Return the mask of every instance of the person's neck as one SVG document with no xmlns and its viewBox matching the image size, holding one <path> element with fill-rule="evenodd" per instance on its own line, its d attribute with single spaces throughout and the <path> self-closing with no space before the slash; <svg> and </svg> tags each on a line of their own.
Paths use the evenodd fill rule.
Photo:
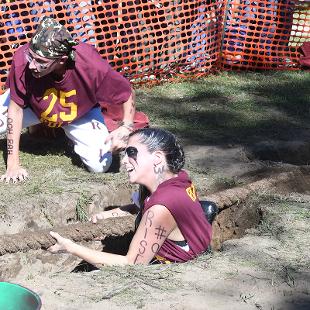
<svg viewBox="0 0 310 310">
<path fill-rule="evenodd" d="M 156 179 L 150 186 L 146 186 L 152 194 L 153 193 L 157 190 L 157 189 L 159 185 L 168 180 L 174 178 L 178 175 L 171 172 L 167 172 L 162 174 L 156 175 Z"/>
<path fill-rule="evenodd" d="M 66 64 L 65 64 L 63 65 L 62 65 L 56 68 L 55 69 L 52 73 L 52 76 L 55 81 L 61 81 L 63 79 L 66 72 Z"/>
</svg>

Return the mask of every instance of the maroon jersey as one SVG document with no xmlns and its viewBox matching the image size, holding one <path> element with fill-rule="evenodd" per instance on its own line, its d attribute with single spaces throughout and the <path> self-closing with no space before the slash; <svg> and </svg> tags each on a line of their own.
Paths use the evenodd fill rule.
<svg viewBox="0 0 310 310">
<path fill-rule="evenodd" d="M 10 90 L 11 99 L 17 104 L 22 107 L 30 106 L 31 108 L 41 121 L 51 127 L 59 127 L 68 124 L 82 116 L 95 106 L 98 102 L 105 102 L 111 104 L 121 104 L 128 100 L 131 93 L 131 89 L 129 81 L 120 74 L 112 69 L 106 60 L 102 59 L 100 55 L 94 47 L 85 43 L 81 43 L 75 47 L 76 53 L 75 63 L 68 67 L 62 81 L 55 81 L 51 73 L 41 78 L 34 78 L 29 69 L 28 64 L 24 54 L 29 45 L 28 43 L 18 49 L 14 55 L 7 83 Z"/>
<path fill-rule="evenodd" d="M 169 239 L 166 239 L 162 246 L 159 250 L 157 254 L 173 262 L 184 262 L 194 258 L 198 255 L 207 250 L 211 240 L 211 226 L 207 220 L 197 197 L 195 189 L 186 172 L 184 171 L 180 171 L 177 177 L 168 180 L 160 184 L 155 192 L 150 197 L 145 200 L 144 212 L 154 205 L 163 205 L 168 209 L 176 221 L 177 225 L 189 246 L 189 251 L 186 251 Z M 159 236 L 164 234 L 163 230 L 159 226 L 158 231 Z"/>
</svg>

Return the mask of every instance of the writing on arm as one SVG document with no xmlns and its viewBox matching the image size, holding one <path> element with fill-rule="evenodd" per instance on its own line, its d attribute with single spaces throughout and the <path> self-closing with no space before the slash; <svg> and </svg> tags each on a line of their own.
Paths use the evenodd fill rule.
<svg viewBox="0 0 310 310">
<path fill-rule="evenodd" d="M 148 209 L 145 213 L 142 218 L 137 230 L 130 245 L 127 255 L 128 262 L 134 264 L 148 264 L 156 254 L 159 250 L 162 245 L 169 235 L 177 226 L 175 221 L 173 217 L 169 211 L 165 206 L 159 205 L 155 205 Z"/>
</svg>

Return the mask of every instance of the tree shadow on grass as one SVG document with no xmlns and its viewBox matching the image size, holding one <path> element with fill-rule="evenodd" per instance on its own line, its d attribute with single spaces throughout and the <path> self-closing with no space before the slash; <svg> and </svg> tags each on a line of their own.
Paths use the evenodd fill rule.
<svg viewBox="0 0 310 310">
<path fill-rule="evenodd" d="M 56 138 L 37 138 L 32 136 L 27 133 L 22 133 L 20 141 L 20 151 L 23 152 L 36 155 L 43 155 L 52 154 L 50 155 L 64 154 L 70 147 L 68 138 L 64 136 L 60 136 Z M 0 146 L 2 150 L 6 150 L 7 146 L 7 142 L 6 138 L 0 139 Z"/>
<path fill-rule="evenodd" d="M 235 143 L 246 146 L 246 145 L 268 140 L 282 140 L 303 139 L 304 134 L 309 138 L 310 120 L 310 97 L 309 86 L 310 78 L 300 78 L 290 79 L 284 75 L 264 73 L 263 78 L 257 83 L 249 83 L 250 77 L 246 82 L 242 82 L 246 75 L 241 75 L 240 82 L 230 87 L 234 92 L 229 95 L 229 89 L 221 89 L 211 86 L 208 90 L 208 81 L 197 81 L 192 83 L 206 85 L 205 91 L 200 85 L 194 95 L 175 99 L 165 95 L 155 96 L 150 95 L 147 99 L 151 104 L 145 106 L 146 112 L 156 116 L 155 120 L 163 127 L 172 131 L 187 144 L 220 145 Z M 256 117 L 263 110 L 264 118 Z M 245 99 L 237 97 L 241 92 Z M 212 84 L 216 83 L 213 79 Z M 258 74 L 253 76 L 257 78 Z"/>
<path fill-rule="evenodd" d="M 153 90 L 146 95 L 141 94 L 137 99 L 148 103 L 142 105 L 142 110 L 152 118 L 157 125 L 173 132 L 182 140 L 184 145 L 215 145 L 224 147 L 235 144 L 246 147 L 262 141 L 279 140 L 283 141 L 294 140 L 310 140 L 310 75 L 299 73 L 274 72 L 248 73 L 239 74 L 233 73 L 223 77 L 193 81 L 183 85 L 183 89 L 192 88 L 191 94 L 184 97 L 173 98 L 164 91 L 159 95 Z M 23 134 L 21 140 L 20 151 L 36 155 L 64 155 L 72 158 L 76 158 L 68 139 L 64 136 L 57 139 L 39 139 L 33 138 L 27 134 Z M 6 139 L 0 141 L 1 149 L 6 150 Z M 174 84 L 173 89 L 177 93 L 179 85 Z M 264 117 L 257 117 L 261 110 Z M 73 160 L 79 165 L 79 158 Z M 221 88 L 221 83 L 226 84 Z"/>
<path fill-rule="evenodd" d="M 35 137 L 27 133 L 22 133 L 20 141 L 20 152 L 41 156 L 50 155 L 62 155 L 71 158 L 72 164 L 76 166 L 82 166 L 82 162 L 80 158 L 74 151 L 72 142 L 64 135 L 60 135 L 55 138 L 51 138 Z M 0 139 L 0 147 L 3 151 L 2 155 L 5 166 L 7 163 L 7 142 L 6 138 L 2 138 L 4 139 Z"/>
<path fill-rule="evenodd" d="M 309 273 L 306 265 L 301 265 L 299 264 L 293 265 L 286 260 L 286 258 L 280 256 L 275 260 L 271 259 L 265 252 L 264 249 L 254 251 L 248 247 L 237 247 L 237 251 L 236 249 L 232 252 L 226 252 L 234 257 L 234 260 L 242 262 L 248 262 L 257 265 L 256 269 L 260 271 L 263 274 L 267 274 L 266 278 L 256 278 L 262 281 L 266 281 L 266 286 L 274 287 L 278 290 L 274 293 L 278 296 L 278 300 L 274 306 L 276 309 L 297 310 L 304 310 L 309 309 L 310 301 L 309 291 L 307 284 L 310 280 L 310 273 Z M 249 276 L 254 279 L 256 279 L 255 275 L 247 274 L 242 273 L 238 278 L 238 281 L 243 282 L 249 281 Z M 269 263 L 270 259 L 272 262 Z"/>
</svg>

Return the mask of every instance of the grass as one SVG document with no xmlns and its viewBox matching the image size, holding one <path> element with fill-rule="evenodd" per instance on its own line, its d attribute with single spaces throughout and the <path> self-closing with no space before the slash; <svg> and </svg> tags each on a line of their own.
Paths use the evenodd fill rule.
<svg viewBox="0 0 310 310">
<path fill-rule="evenodd" d="M 233 188 L 238 186 L 242 186 L 242 183 L 238 180 L 235 178 L 231 178 L 223 176 L 218 176 L 220 177 L 216 177 L 213 182 L 213 186 L 216 190 L 217 191 L 225 190 L 226 189 Z"/>
<path fill-rule="evenodd" d="M 282 72 L 238 73 L 229 73 L 223 72 L 217 75 L 211 75 L 205 78 L 177 83 L 166 83 L 152 88 L 144 87 L 137 89 L 137 105 L 139 110 L 143 111 L 149 116 L 152 126 L 157 126 L 170 130 L 178 136 L 184 145 L 190 144 L 215 145 L 226 147 L 235 144 L 245 146 L 264 140 L 285 140 L 300 136 L 301 132 L 310 127 L 310 91 L 309 87 L 310 77 L 308 72 L 298 71 Z M 77 204 L 85 191 L 91 194 L 102 186 L 114 184 L 112 189 L 129 188 L 125 172 L 118 173 L 94 174 L 86 172 L 74 159 L 73 152 L 67 144 L 67 140 L 63 139 L 55 140 L 35 140 L 24 133 L 21 140 L 20 156 L 22 165 L 29 171 L 30 179 L 26 182 L 19 185 L 0 184 L 1 205 L 3 211 L 6 206 L 35 203 L 40 199 L 47 201 L 53 200 L 55 196 L 62 197 L 64 201 L 69 196 L 76 200 Z M 208 169 L 204 171 L 193 166 L 189 163 L 186 167 L 194 179 L 198 181 L 197 190 L 203 190 L 206 178 L 212 176 L 212 171 Z M 227 178 L 222 180 L 214 178 L 214 183 L 222 182 L 227 188 L 239 183 L 237 180 Z M 6 141 L 4 137 L 0 142 L 2 158 L 6 147 Z M 1 173 L 5 172 L 5 162 L 1 159 L 0 164 Z"/>
<path fill-rule="evenodd" d="M 277 260 L 269 266 L 263 266 L 268 270 L 274 270 L 280 278 L 284 280 L 290 286 L 294 284 L 293 278 L 292 274 L 309 267 L 309 261 L 304 251 L 308 248 L 309 232 L 310 234 L 309 223 L 310 205 L 309 201 L 303 201 L 299 198 L 288 195 L 270 194 L 262 194 L 254 198 L 256 203 L 261 207 L 263 216 L 261 223 L 253 233 L 259 236 L 266 237 L 279 242 L 277 248 L 274 252 L 276 256 L 278 252 L 286 253 L 286 256 L 282 254 L 282 260 Z"/>
<path fill-rule="evenodd" d="M 258 228 L 259 234 L 260 235 L 265 235 L 270 236 L 277 239 L 280 239 L 280 237 L 283 233 L 284 231 L 284 227 L 279 225 L 274 218 L 265 217 L 261 222 Z"/>
<path fill-rule="evenodd" d="M 153 124 L 169 129 L 182 138 L 188 140 L 192 143 L 215 144 L 226 143 L 230 140 L 241 143 L 248 143 L 261 139 L 262 134 L 269 138 L 284 138 L 289 130 L 296 130 L 302 128 L 309 128 L 309 111 L 310 93 L 308 85 L 310 80 L 310 76 L 305 72 L 267 72 L 263 73 L 223 73 L 199 80 L 173 84 L 169 83 L 149 89 L 138 89 L 138 103 L 149 116 Z"/>
<path fill-rule="evenodd" d="M 101 272 L 94 275 L 96 282 L 105 287 L 109 287 L 99 296 L 92 297 L 96 301 L 103 299 L 113 299 L 118 304 L 123 306 L 128 305 L 133 305 L 138 309 L 143 307 L 146 299 L 145 294 L 151 296 L 152 292 L 157 291 L 174 292 L 181 288 L 182 286 L 177 278 L 178 271 L 181 267 L 178 265 L 152 265 L 148 266 L 140 265 L 129 265 L 122 268 L 110 266 L 111 267 L 104 267 Z"/>
<path fill-rule="evenodd" d="M 88 221 L 89 218 L 88 209 L 89 204 L 92 202 L 92 196 L 88 194 L 84 193 L 82 193 L 80 197 L 78 199 L 76 206 L 76 217 L 77 221 L 84 222 Z"/>
<path fill-rule="evenodd" d="M 251 197 L 251 202 L 261 206 L 263 217 L 261 222 L 257 229 L 257 233 L 260 235 L 270 236 L 276 239 L 281 240 L 286 237 L 286 233 L 289 228 L 291 223 L 301 221 L 305 221 L 309 220 L 310 216 L 310 205 L 309 201 L 303 201 L 298 197 L 291 196 L 287 195 L 273 194 L 261 194 Z M 283 240 L 286 242 L 287 240 Z"/>
</svg>

